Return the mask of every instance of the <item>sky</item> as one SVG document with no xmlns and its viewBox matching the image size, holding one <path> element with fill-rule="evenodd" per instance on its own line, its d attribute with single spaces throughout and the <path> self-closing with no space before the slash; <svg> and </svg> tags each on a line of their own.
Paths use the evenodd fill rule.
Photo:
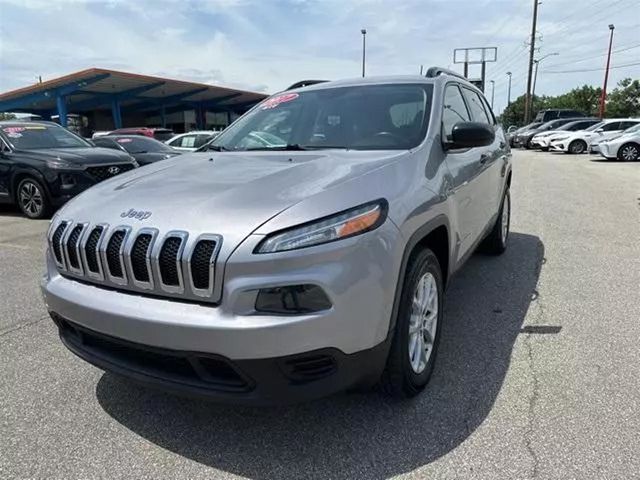
<svg viewBox="0 0 640 480">
<path fill-rule="evenodd" d="M 495 81 L 495 110 L 499 113 L 507 103 L 508 71 L 512 72 L 512 99 L 525 92 L 533 0 L 121 0 L 0 0 L 0 93 L 35 83 L 39 75 L 45 80 L 91 67 L 106 68 L 273 93 L 299 80 L 312 78 L 333 79 L 355 77 L 361 75 L 362 28 L 366 28 L 366 76 L 419 73 L 420 65 L 449 67 L 462 72 L 462 65 L 453 64 L 453 48 L 497 46 L 498 62 L 487 64 L 487 98 L 491 99 L 490 79 Z M 602 85 L 611 22 L 615 25 L 610 89 L 624 77 L 640 78 L 640 11 L 637 0 L 543 0 L 539 7 L 536 59 L 557 53 L 541 60 L 535 93 L 554 95 L 584 84 Z M 471 75 L 479 76 L 479 67 L 471 68 Z"/>
</svg>

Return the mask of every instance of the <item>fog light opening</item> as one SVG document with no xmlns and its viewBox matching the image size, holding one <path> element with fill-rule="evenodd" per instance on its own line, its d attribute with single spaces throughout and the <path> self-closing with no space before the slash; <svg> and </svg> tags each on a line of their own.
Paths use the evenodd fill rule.
<svg viewBox="0 0 640 480">
<path fill-rule="evenodd" d="M 320 287 L 313 285 L 306 284 L 304 285 L 297 285 L 268 288 L 259 290 L 255 305 L 255 310 L 262 313 L 285 314 L 287 315 L 312 313 L 330 309 L 332 305 L 327 295 Z"/>
</svg>

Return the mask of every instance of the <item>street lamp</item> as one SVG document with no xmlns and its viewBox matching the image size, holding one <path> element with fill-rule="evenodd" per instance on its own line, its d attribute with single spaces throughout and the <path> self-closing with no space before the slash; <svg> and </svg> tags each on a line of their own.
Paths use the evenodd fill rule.
<svg viewBox="0 0 640 480">
<path fill-rule="evenodd" d="M 491 108 L 493 111 L 494 105 L 494 100 L 495 86 L 495 82 L 494 80 L 490 80 L 490 82 L 492 85 L 491 102 Z"/>
<path fill-rule="evenodd" d="M 511 88 L 512 76 L 512 72 L 506 72 L 506 76 L 507 74 L 509 78 L 508 87 L 508 99 L 507 106 L 511 105 L 510 104 Z"/>
<path fill-rule="evenodd" d="M 608 48 L 607 62 L 605 72 L 604 84 L 600 101 L 600 105 L 599 112 L 600 118 L 604 118 L 605 112 L 606 93 L 608 78 L 610 64 L 613 35 L 615 27 L 613 24 L 609 25 L 610 34 L 609 49 Z"/>
<path fill-rule="evenodd" d="M 560 54 L 558 52 L 554 52 L 546 55 L 538 59 L 534 59 L 533 61 L 535 65 L 535 69 L 533 85 L 531 99 L 532 104 L 533 102 L 533 98 L 535 94 L 536 82 L 537 80 L 538 66 L 541 61 L 551 56 L 556 56 Z"/>
<path fill-rule="evenodd" d="M 366 41 L 366 34 L 367 32 L 365 28 L 361 29 L 362 39 L 362 77 L 365 77 L 365 61 Z"/>
</svg>

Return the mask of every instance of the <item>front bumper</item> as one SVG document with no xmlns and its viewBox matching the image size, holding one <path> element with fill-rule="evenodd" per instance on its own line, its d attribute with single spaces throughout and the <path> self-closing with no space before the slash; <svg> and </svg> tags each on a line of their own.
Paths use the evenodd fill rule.
<svg viewBox="0 0 640 480">
<path fill-rule="evenodd" d="M 249 405 L 280 405 L 312 400 L 352 388 L 373 386 L 384 369 L 390 343 L 389 339 L 371 349 L 348 355 L 336 349 L 328 348 L 290 356 L 252 360 L 231 360 L 222 356 L 199 352 L 170 350 L 133 343 L 90 330 L 68 321 L 55 313 L 51 313 L 63 344 L 76 355 L 101 369 L 115 373 L 147 386 L 178 394 L 205 398 L 222 403 Z"/>
<path fill-rule="evenodd" d="M 559 141 L 561 142 L 554 143 L 550 143 L 549 146 L 549 151 L 564 152 L 568 151 L 567 150 L 567 146 L 565 141 Z"/>
<path fill-rule="evenodd" d="M 274 393 L 261 393 L 259 376 L 241 365 L 281 364 L 280 359 L 329 349 L 339 368 L 336 374 L 312 387 L 310 395 L 320 392 L 330 393 L 362 383 L 364 377 L 377 376 L 381 373 L 380 363 L 368 358 L 387 341 L 403 244 L 400 231 L 388 220 L 376 230 L 338 242 L 279 254 L 253 254 L 254 249 L 264 236 L 251 234 L 224 263 L 223 293 L 219 304 L 184 301 L 107 288 L 62 276 L 57 270 L 49 251 L 47 272 L 41 284 L 46 306 L 51 313 L 74 327 L 145 348 L 210 356 L 238 365 L 255 386 L 251 393 L 239 392 L 249 397 L 272 397 Z M 298 283 L 321 286 L 331 301 L 331 308 L 313 313 L 280 315 L 255 312 L 257 290 Z M 62 336 L 66 345 L 81 357 L 101 367 L 144 381 L 160 376 L 160 383 L 172 390 L 181 389 L 164 374 L 130 373 L 121 365 L 123 360 L 104 362 Z M 228 397 L 229 393 L 214 391 L 213 396 L 220 399 Z"/>
</svg>

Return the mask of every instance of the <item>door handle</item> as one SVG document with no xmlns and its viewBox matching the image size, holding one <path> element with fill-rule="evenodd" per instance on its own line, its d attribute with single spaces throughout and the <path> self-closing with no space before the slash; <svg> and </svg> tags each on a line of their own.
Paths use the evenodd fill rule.
<svg viewBox="0 0 640 480">
<path fill-rule="evenodd" d="M 506 143 L 503 141 L 501 141 L 499 145 L 500 148 L 502 149 L 506 147 Z"/>
<path fill-rule="evenodd" d="M 479 163 L 483 165 L 489 160 L 490 156 L 489 154 L 482 154 L 480 157 Z"/>
</svg>

